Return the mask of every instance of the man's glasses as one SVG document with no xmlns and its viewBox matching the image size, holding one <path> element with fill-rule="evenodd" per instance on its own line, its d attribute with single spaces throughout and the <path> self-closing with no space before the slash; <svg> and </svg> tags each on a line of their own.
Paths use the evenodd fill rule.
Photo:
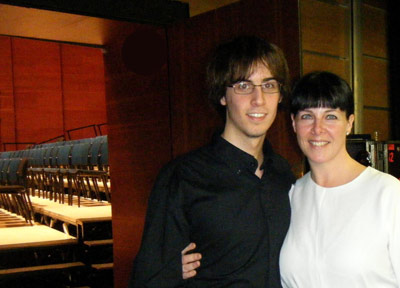
<svg viewBox="0 0 400 288">
<path fill-rule="evenodd" d="M 270 94 L 280 92 L 281 86 L 281 85 L 277 80 L 273 79 L 271 79 L 259 85 L 256 85 L 250 81 L 241 81 L 236 83 L 232 85 L 228 85 L 228 87 L 232 87 L 233 88 L 235 93 L 240 94 L 250 94 L 254 92 L 255 87 L 260 86 L 262 91 L 262 92 Z"/>
</svg>

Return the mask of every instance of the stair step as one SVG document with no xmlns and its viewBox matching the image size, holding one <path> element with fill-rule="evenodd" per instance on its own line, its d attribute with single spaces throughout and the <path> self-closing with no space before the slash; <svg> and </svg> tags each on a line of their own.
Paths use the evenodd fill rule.
<svg viewBox="0 0 400 288">
<path fill-rule="evenodd" d="M 105 239 L 101 240 L 98 240 L 84 241 L 84 244 L 88 246 L 95 246 L 108 245 L 112 245 L 113 243 L 113 239 Z"/>
<path fill-rule="evenodd" d="M 28 273 L 46 271 L 62 270 L 75 268 L 84 267 L 85 265 L 84 263 L 80 262 L 71 262 L 67 263 L 55 264 L 34 266 L 22 267 L 7 269 L 1 269 L 0 271 L 0 275 L 10 275 L 22 273 Z"/>
<path fill-rule="evenodd" d="M 94 264 L 90 265 L 93 266 L 91 267 L 97 270 L 100 270 L 113 269 L 113 263 L 101 263 L 99 264 Z"/>
</svg>

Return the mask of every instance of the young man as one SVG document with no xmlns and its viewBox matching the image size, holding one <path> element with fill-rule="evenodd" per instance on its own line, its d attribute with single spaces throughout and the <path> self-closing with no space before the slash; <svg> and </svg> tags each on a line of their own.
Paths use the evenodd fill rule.
<svg viewBox="0 0 400 288">
<path fill-rule="evenodd" d="M 151 193 L 141 248 L 135 260 L 130 287 L 239 287 L 280 287 L 278 259 L 279 251 L 289 225 L 290 212 L 288 192 L 295 179 L 286 161 L 274 152 L 265 137 L 276 116 L 278 105 L 287 92 L 289 84 L 287 63 L 279 48 L 257 37 L 239 37 L 218 47 L 207 71 L 210 90 L 209 98 L 225 119 L 225 126 L 222 134 L 216 135 L 210 144 L 176 159 L 162 169 Z M 197 251 L 202 254 L 202 263 L 195 277 L 182 281 L 181 251 L 191 242 L 197 243 Z"/>
</svg>

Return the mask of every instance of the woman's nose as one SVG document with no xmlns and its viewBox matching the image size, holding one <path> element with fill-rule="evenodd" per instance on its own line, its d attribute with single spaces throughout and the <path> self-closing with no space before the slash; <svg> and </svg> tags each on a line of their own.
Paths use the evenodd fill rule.
<svg viewBox="0 0 400 288">
<path fill-rule="evenodd" d="M 318 135 L 319 134 L 323 133 L 324 129 L 325 129 L 323 121 L 316 119 L 314 122 L 313 126 L 313 130 L 314 134 Z"/>
</svg>

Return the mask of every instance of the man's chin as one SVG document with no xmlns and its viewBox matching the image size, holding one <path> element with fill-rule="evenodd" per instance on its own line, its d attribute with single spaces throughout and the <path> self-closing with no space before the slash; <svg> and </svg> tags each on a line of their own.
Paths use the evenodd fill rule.
<svg viewBox="0 0 400 288">
<path fill-rule="evenodd" d="M 248 133 L 247 135 L 249 138 L 256 139 L 264 137 L 266 134 L 267 133 Z"/>
</svg>

